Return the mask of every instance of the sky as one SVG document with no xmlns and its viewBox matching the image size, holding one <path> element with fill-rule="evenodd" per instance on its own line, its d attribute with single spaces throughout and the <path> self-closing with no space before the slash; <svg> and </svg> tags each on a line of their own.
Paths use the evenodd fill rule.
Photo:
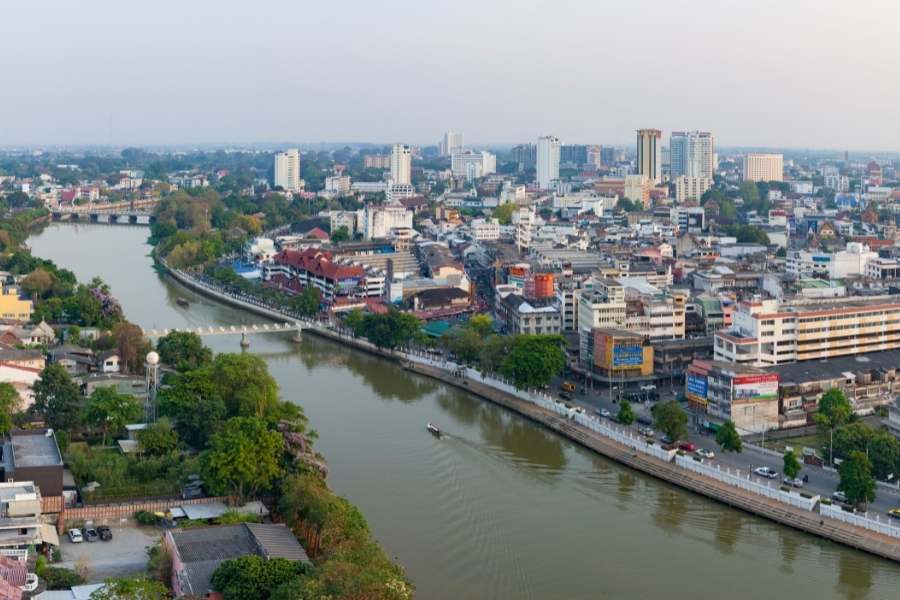
<svg viewBox="0 0 900 600">
<path fill-rule="evenodd" d="M 279 142 L 379 142 L 436 143 L 445 130 L 461 131 L 469 144 L 519 143 L 552 133 L 567 143 L 634 144 L 634 129 L 650 127 L 665 131 L 699 129 L 714 132 L 718 145 L 900 151 L 900 53 L 895 42 L 900 3 L 895 0 L 540 0 L 380 0 L 152 0 L 29 0 L 4 3 L 0 51 L 0 146 L 52 144 L 172 144 Z"/>
</svg>

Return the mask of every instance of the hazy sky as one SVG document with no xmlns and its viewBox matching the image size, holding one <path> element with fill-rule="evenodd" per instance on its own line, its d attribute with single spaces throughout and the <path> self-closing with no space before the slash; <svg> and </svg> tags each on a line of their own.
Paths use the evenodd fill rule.
<svg viewBox="0 0 900 600">
<path fill-rule="evenodd" d="M 4 2 L 0 49 L 0 144 L 253 142 L 258 141 L 358 141 L 434 143 L 447 128 L 465 133 L 467 143 L 522 142 L 550 132 L 571 143 L 632 143 L 635 128 L 694 129 L 712 130 L 719 145 L 741 145 L 900 150 L 900 50 L 897 45 L 898 1 L 798 0 L 453 0 L 344 1 L 334 0 L 18 0 Z"/>
</svg>

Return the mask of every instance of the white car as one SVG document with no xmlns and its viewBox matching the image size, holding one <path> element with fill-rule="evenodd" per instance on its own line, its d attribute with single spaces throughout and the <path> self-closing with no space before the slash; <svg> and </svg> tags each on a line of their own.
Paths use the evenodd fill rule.
<svg viewBox="0 0 900 600">
<path fill-rule="evenodd" d="M 83 536 L 81 530 L 77 528 L 73 528 L 68 530 L 68 535 L 70 542 L 75 543 L 79 543 L 83 542 Z"/>
<path fill-rule="evenodd" d="M 759 476 L 771 479 L 774 479 L 778 475 L 777 471 L 772 470 L 768 467 L 759 467 L 754 469 L 754 473 Z"/>
<path fill-rule="evenodd" d="M 606 409 L 602 409 L 600 412 L 600 415 L 605 418 L 609 418 L 612 416 L 611 415 L 610 411 Z"/>
<path fill-rule="evenodd" d="M 804 483 L 802 479 L 798 478 L 792 478 L 785 476 L 783 479 L 783 483 L 789 486 L 799 488 L 803 487 Z"/>
<path fill-rule="evenodd" d="M 700 448 L 694 453 L 699 457 L 705 459 L 712 459 L 715 457 L 715 453 L 709 449 Z"/>
</svg>

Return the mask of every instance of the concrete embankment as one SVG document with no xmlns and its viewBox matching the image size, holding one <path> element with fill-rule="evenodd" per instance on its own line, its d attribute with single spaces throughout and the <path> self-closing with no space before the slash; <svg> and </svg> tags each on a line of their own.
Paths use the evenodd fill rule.
<svg viewBox="0 0 900 600">
<path fill-rule="evenodd" d="M 731 506 L 799 530 L 891 560 L 900 562 L 900 540 L 856 526 L 831 519 L 823 519 L 818 513 L 794 507 L 738 488 L 631 449 L 507 392 L 474 380 L 457 377 L 441 368 L 404 360 L 402 355 L 380 349 L 365 340 L 349 338 L 315 324 L 303 322 L 303 330 L 382 357 L 400 362 L 409 371 L 438 380 L 469 392 L 503 407 L 548 428 L 589 449 L 629 467 L 672 484 Z M 290 317 L 247 300 L 224 293 L 195 280 L 185 273 L 162 266 L 174 278 L 194 291 L 220 301 L 281 322 Z"/>
</svg>

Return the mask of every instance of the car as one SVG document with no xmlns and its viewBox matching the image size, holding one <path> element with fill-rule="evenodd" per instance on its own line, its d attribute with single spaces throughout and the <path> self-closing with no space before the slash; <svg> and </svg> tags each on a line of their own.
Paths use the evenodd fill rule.
<svg viewBox="0 0 900 600">
<path fill-rule="evenodd" d="M 688 441 L 684 441 L 678 445 L 679 449 L 688 452 L 694 452 L 697 450 L 697 446 L 693 443 Z"/>
<path fill-rule="evenodd" d="M 559 397 L 565 400 L 571 400 L 572 398 L 572 394 L 569 394 L 571 393 L 564 391 L 559 392 Z"/>
<path fill-rule="evenodd" d="M 605 418 L 611 418 L 612 416 L 611 412 L 609 410 L 605 409 L 601 409 L 600 412 L 600 416 L 601 416 Z"/>
<path fill-rule="evenodd" d="M 80 543 L 84 541 L 81 530 L 77 528 L 73 528 L 68 530 L 68 535 L 70 542 L 75 543 Z"/>
<path fill-rule="evenodd" d="M 887 514 L 891 517 L 896 519 L 900 519 L 900 508 L 895 508 L 887 510 Z"/>
<path fill-rule="evenodd" d="M 85 541 L 90 542 L 95 542 L 99 540 L 99 535 L 96 529 L 92 528 L 86 528 L 84 531 L 84 537 Z"/>
<path fill-rule="evenodd" d="M 664 434 L 660 439 L 661 442 L 665 444 L 672 444 L 673 440 L 666 434 Z"/>
<path fill-rule="evenodd" d="M 837 491 L 832 494 L 831 499 L 835 502 L 841 504 L 848 504 L 848 499 L 845 493 L 841 491 Z"/>
<path fill-rule="evenodd" d="M 789 486 L 798 488 L 803 487 L 804 483 L 803 479 L 797 478 L 791 478 L 786 476 L 782 479 L 784 484 Z"/>
<path fill-rule="evenodd" d="M 96 528 L 99 535 L 100 540 L 104 541 L 108 541 L 112 540 L 112 533 L 110 528 L 106 526 L 100 526 Z"/>
<path fill-rule="evenodd" d="M 637 417 L 637 421 L 639 424 L 649 426 L 653 424 L 653 422 L 652 418 L 646 415 L 641 414 Z"/>
<path fill-rule="evenodd" d="M 695 453 L 699 457 L 705 459 L 712 459 L 715 457 L 715 453 L 710 450 L 702 448 L 698 448 Z"/>
<path fill-rule="evenodd" d="M 655 433 L 653 429 L 649 427 L 644 427 L 640 429 L 640 434 L 646 437 L 653 437 Z"/>
<path fill-rule="evenodd" d="M 773 479 L 778 475 L 777 471 L 773 470 L 768 467 L 759 467 L 754 469 L 754 473 L 759 476 L 762 477 Z"/>
</svg>

